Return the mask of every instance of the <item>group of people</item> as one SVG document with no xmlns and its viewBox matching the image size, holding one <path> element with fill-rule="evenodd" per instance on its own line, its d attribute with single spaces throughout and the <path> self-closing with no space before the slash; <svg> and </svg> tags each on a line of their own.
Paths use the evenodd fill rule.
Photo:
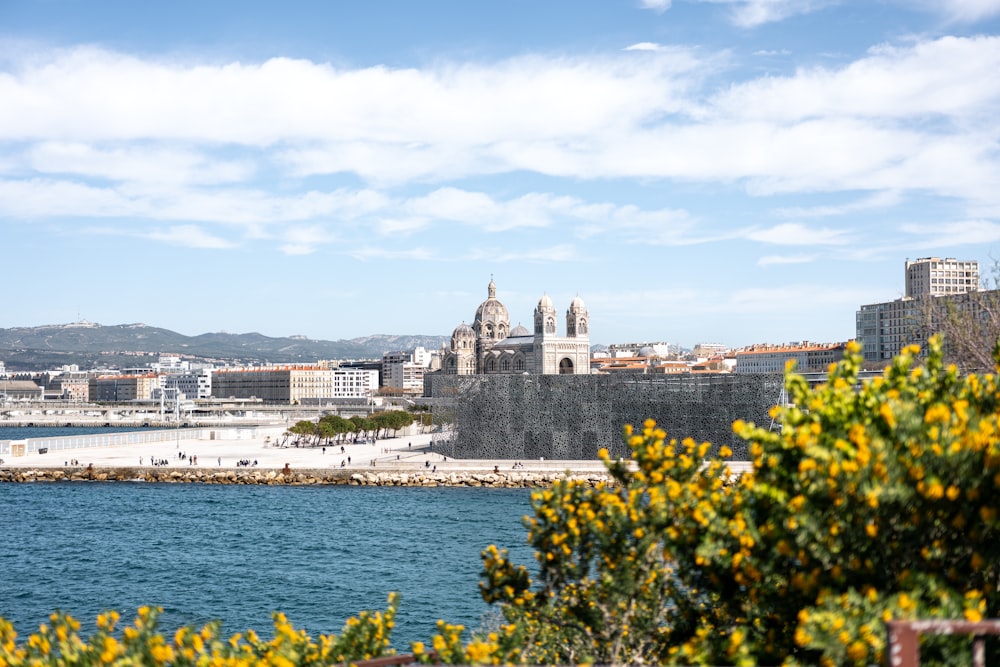
<svg viewBox="0 0 1000 667">
<path fill-rule="evenodd" d="M 169 459 L 162 459 L 150 457 L 149 461 L 149 465 L 156 467 L 171 465 Z M 197 456 L 189 456 L 183 452 L 178 452 L 177 455 L 178 460 L 182 461 L 187 460 L 190 465 L 197 465 Z M 144 465 L 144 458 L 140 456 L 139 461 L 140 466 Z M 78 466 L 78 461 L 74 460 L 70 463 Z"/>
<path fill-rule="evenodd" d="M 251 466 L 255 467 L 258 465 L 258 461 L 256 459 L 251 462 L 250 460 L 246 459 L 242 459 L 237 462 L 237 467 L 251 467 Z"/>
</svg>

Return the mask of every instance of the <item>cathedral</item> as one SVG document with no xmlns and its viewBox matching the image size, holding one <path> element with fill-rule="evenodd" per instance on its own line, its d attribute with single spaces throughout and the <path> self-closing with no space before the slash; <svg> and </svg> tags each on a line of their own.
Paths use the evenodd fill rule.
<svg viewBox="0 0 1000 667">
<path fill-rule="evenodd" d="M 566 336 L 557 336 L 557 312 L 551 299 L 545 294 L 541 297 L 534 311 L 534 333 L 530 332 L 523 326 L 519 325 L 511 329 L 507 308 L 496 297 L 496 286 L 491 278 L 488 288 L 488 298 L 478 306 L 472 325 L 463 323 L 454 330 L 449 346 L 442 350 L 442 372 L 449 374 L 469 375 L 482 374 L 526 374 L 531 375 L 590 374 L 589 313 L 579 295 L 573 299 L 566 314 Z"/>
</svg>

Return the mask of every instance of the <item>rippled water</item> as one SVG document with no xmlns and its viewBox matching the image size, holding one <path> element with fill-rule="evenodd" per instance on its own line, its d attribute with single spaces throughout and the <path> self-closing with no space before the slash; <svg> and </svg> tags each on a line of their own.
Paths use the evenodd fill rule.
<svg viewBox="0 0 1000 667">
<path fill-rule="evenodd" d="M 269 636 L 272 610 L 284 611 L 294 625 L 313 633 L 341 632 L 345 619 L 363 609 L 383 609 L 389 591 L 399 591 L 403 597 L 393 644 L 405 651 L 410 641 L 428 639 L 438 618 L 478 628 L 488 608 L 478 595 L 481 550 L 490 543 L 510 549 L 520 563 L 532 564 L 521 519 L 529 510 L 529 492 L 523 490 L 444 488 L 291 487 L 76 482 L 72 483 L 0 484 L 0 615 L 12 621 L 23 637 L 57 608 L 70 612 L 90 628 L 98 612 L 116 608 L 130 621 L 140 604 L 162 605 L 164 629 L 220 619 L 227 634 L 252 628 Z"/>
</svg>

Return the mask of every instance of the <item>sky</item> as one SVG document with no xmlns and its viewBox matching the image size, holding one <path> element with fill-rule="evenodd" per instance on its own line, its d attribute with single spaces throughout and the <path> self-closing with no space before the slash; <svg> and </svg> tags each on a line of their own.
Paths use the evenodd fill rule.
<svg viewBox="0 0 1000 667">
<path fill-rule="evenodd" d="M 448 334 L 463 321 L 470 324 L 492 278 L 514 324 L 530 326 L 540 296 L 551 297 L 562 318 L 575 295 L 589 307 L 592 343 L 656 342 L 746 344 L 851 340 L 858 306 L 902 297 L 905 260 L 935 256 L 979 261 L 987 277 L 1000 254 L 1000 0 L 539 0 L 308 2 L 0 0 L 0 253 L 6 285 L 0 300 L 0 328 L 90 321 L 107 325 L 143 323 L 192 335 L 219 331 L 338 340 L 374 334 Z"/>
</svg>

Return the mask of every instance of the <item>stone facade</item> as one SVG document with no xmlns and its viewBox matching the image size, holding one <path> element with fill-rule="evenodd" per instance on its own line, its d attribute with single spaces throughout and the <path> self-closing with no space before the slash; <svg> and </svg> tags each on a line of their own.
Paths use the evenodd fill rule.
<svg viewBox="0 0 1000 667">
<path fill-rule="evenodd" d="M 471 326 L 463 322 L 453 331 L 450 344 L 442 350 L 442 373 L 450 375 L 587 375 L 590 371 L 589 312 L 579 295 L 572 301 L 566 315 L 566 336 L 557 335 L 557 312 L 551 299 L 546 294 L 541 297 L 534 312 L 534 333 L 521 326 L 511 328 L 508 310 L 497 298 L 495 282 L 491 280 L 488 286 L 488 297 L 477 309 Z"/>
<path fill-rule="evenodd" d="M 600 448 L 607 448 L 612 455 L 629 457 L 621 435 L 624 424 L 640 425 L 648 418 L 654 419 L 673 438 L 712 442 L 714 451 L 726 444 L 734 451 L 734 460 L 749 460 L 746 444 L 733 435 L 731 425 L 738 418 L 765 426 L 770 424 L 769 409 L 780 401 L 783 379 L 782 374 L 702 374 L 681 376 L 615 376 L 591 375 L 584 377 L 504 375 L 471 377 L 436 375 L 424 388 L 431 400 L 434 423 L 443 426 L 445 436 L 433 444 L 436 451 L 458 458 L 511 459 L 595 459 Z"/>
</svg>

